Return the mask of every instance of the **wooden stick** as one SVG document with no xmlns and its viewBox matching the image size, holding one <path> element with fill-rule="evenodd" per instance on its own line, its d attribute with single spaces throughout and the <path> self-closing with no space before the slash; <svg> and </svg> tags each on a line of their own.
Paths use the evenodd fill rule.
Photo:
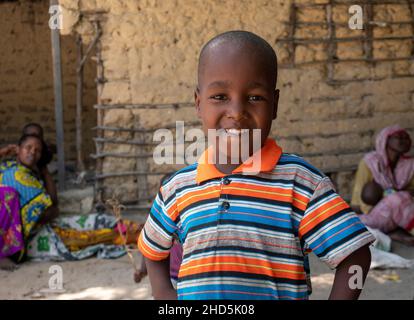
<svg viewBox="0 0 414 320">
<path fill-rule="evenodd" d="M 106 203 L 112 207 L 113 214 L 115 215 L 117 223 L 117 229 L 121 237 L 123 244 L 125 250 L 133 267 L 135 272 L 139 272 L 134 258 L 132 254 L 130 249 L 127 244 L 127 240 L 125 236 L 120 228 L 120 223 L 122 223 L 122 218 L 121 211 L 124 207 L 124 206 L 120 204 L 117 198 L 113 194 L 113 198 L 106 201 Z"/>
</svg>

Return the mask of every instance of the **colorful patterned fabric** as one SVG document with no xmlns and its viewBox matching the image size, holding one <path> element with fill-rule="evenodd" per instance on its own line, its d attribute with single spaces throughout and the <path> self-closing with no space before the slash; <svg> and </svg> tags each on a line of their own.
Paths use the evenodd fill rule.
<svg viewBox="0 0 414 320">
<path fill-rule="evenodd" d="M 13 188 L 2 186 L 0 186 L 0 259 L 10 256 L 24 249 L 24 244 L 20 219 L 19 202 L 18 193 Z"/>
<path fill-rule="evenodd" d="M 17 191 L 19 195 L 20 212 L 23 229 L 24 238 L 28 239 L 41 215 L 44 211 L 52 205 L 52 201 L 50 197 L 46 192 L 42 180 L 38 178 L 34 172 L 28 168 L 16 162 L 9 162 L 0 175 L 0 184 L 11 187 Z"/>
<path fill-rule="evenodd" d="M 114 216 L 105 214 L 96 214 L 76 215 L 65 217 L 60 217 L 54 220 L 54 228 L 49 224 L 44 225 L 33 238 L 31 238 L 27 246 L 28 250 L 27 254 L 29 259 L 37 261 L 63 261 L 67 260 L 71 261 L 85 259 L 95 255 L 99 258 L 104 259 L 112 259 L 120 257 L 127 253 L 123 245 L 116 244 L 118 241 L 118 234 L 115 229 L 117 221 Z"/>
<path fill-rule="evenodd" d="M 283 153 L 273 140 L 268 139 L 262 149 L 251 157 L 260 159 L 260 173 L 249 172 L 249 167 L 243 164 L 228 175 L 219 172 L 214 165 L 208 163 L 209 151 L 205 152 L 200 161 L 177 172 L 163 184 L 154 202 L 148 219 L 138 241 L 139 248 L 144 256 L 153 260 L 167 259 L 175 235 L 183 246 L 183 260 L 179 271 L 177 289 L 178 299 L 307 299 L 311 292 L 309 263 L 307 254 L 312 251 L 330 267 L 334 268 L 350 254 L 359 248 L 375 240 L 356 215 L 335 191 L 330 180 L 319 171 L 298 156 Z"/>
</svg>

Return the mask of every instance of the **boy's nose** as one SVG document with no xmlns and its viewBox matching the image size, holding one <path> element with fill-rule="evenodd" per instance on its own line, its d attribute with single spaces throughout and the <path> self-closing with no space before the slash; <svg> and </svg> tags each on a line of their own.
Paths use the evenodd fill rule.
<svg viewBox="0 0 414 320">
<path fill-rule="evenodd" d="M 244 101 L 241 99 L 233 99 L 232 102 L 229 107 L 227 113 L 228 117 L 233 118 L 233 119 L 238 121 L 239 120 L 245 118 L 245 108 Z"/>
</svg>

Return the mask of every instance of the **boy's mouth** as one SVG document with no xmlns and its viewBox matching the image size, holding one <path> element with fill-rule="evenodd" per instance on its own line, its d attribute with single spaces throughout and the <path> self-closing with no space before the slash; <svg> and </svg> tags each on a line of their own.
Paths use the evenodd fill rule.
<svg viewBox="0 0 414 320">
<path fill-rule="evenodd" d="M 242 135 L 247 134 L 249 133 L 249 129 L 240 129 L 231 128 L 227 129 L 222 129 L 223 133 L 224 133 L 228 136 L 233 136 L 237 137 Z"/>
</svg>

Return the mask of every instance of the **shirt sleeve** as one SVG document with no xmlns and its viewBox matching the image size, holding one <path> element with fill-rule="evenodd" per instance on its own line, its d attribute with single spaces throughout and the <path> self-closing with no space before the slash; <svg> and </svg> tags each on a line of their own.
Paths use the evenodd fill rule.
<svg viewBox="0 0 414 320">
<path fill-rule="evenodd" d="M 161 191 L 159 192 L 155 199 L 148 218 L 142 230 L 138 239 L 138 247 L 142 254 L 148 259 L 158 261 L 166 259 L 168 256 L 173 243 L 173 235 L 177 229 L 176 224 L 167 213 Z"/>
<path fill-rule="evenodd" d="M 299 226 L 299 235 L 304 251 L 312 251 L 332 269 L 336 268 L 343 260 L 353 252 L 365 245 L 373 242 L 375 238 L 366 228 L 357 215 L 351 210 L 349 206 L 336 192 L 329 178 L 325 177 L 318 184 L 308 204 Z"/>
</svg>

